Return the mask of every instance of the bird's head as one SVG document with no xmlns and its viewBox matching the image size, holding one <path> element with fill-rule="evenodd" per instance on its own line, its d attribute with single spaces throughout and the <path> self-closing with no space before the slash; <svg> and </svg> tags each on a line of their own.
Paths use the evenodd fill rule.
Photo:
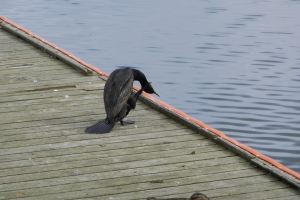
<svg viewBox="0 0 300 200">
<path fill-rule="evenodd" d="M 156 92 L 151 84 L 151 83 L 150 81 L 146 87 L 145 87 L 144 91 L 147 93 L 152 94 L 156 94 L 157 96 L 161 96 Z"/>
</svg>

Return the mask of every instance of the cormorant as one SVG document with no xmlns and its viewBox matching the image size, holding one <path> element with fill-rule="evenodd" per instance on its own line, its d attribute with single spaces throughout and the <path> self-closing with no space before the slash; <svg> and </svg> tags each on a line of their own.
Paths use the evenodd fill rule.
<svg viewBox="0 0 300 200">
<path fill-rule="evenodd" d="M 105 110 L 107 115 L 106 119 L 103 120 L 85 129 L 85 133 L 109 133 L 114 126 L 116 122 L 120 121 L 122 125 L 133 123 L 135 122 L 130 121 L 122 121 L 128 114 L 130 110 L 135 108 L 137 100 L 140 94 L 144 91 L 151 94 L 155 94 L 159 96 L 155 91 L 152 86 L 147 80 L 145 76 L 141 71 L 127 67 L 128 68 L 114 70 L 110 75 L 107 80 L 104 89 L 104 98 Z M 136 94 L 132 94 L 132 88 L 134 79 L 140 82 L 142 87 Z"/>
</svg>

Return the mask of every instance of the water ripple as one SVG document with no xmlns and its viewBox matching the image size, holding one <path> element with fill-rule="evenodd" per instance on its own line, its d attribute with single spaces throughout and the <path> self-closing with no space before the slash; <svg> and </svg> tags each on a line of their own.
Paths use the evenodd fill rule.
<svg viewBox="0 0 300 200">
<path fill-rule="evenodd" d="M 216 101 L 223 101 L 238 102 L 243 102 L 241 100 L 231 99 L 222 98 L 212 97 L 199 97 L 202 99 Z"/>
</svg>

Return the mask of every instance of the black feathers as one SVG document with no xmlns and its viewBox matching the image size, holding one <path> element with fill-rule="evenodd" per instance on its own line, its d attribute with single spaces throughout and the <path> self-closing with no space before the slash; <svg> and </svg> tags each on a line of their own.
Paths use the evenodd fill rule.
<svg viewBox="0 0 300 200">
<path fill-rule="evenodd" d="M 106 115 L 107 115 L 106 119 L 99 122 L 85 129 L 85 133 L 106 133 L 110 132 L 116 123 L 120 121 L 122 125 L 128 124 L 132 124 L 132 120 L 130 123 L 122 120 L 129 114 L 130 110 L 135 109 L 137 99 L 143 91 L 150 93 L 154 93 L 158 95 L 153 88 L 151 84 L 147 80 L 144 74 L 138 70 L 133 69 L 129 68 L 123 69 L 118 69 L 112 72 L 108 78 L 105 85 L 104 90 L 104 100 Z M 133 94 L 132 92 L 133 80 L 137 80 L 141 83 L 142 87 L 137 93 Z"/>
<path fill-rule="evenodd" d="M 102 120 L 95 124 L 87 128 L 86 128 L 85 132 L 88 133 L 109 133 L 112 129 L 114 127 L 115 123 L 110 123 L 106 120 Z"/>
</svg>

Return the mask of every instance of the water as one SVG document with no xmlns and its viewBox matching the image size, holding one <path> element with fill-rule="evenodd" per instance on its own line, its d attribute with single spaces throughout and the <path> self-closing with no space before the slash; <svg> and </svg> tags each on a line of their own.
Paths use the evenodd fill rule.
<svg viewBox="0 0 300 200">
<path fill-rule="evenodd" d="M 215 0 L 197 0 L 183 1 L 167 0 L 163 1 L 155 0 L 102 1 L 56 0 L 31 0 L 29 5 L 28 0 L 15 0 L 13 1 L 1 1 L 0 14 L 14 21 L 108 73 L 120 66 L 128 66 L 135 67 L 143 71 L 156 89 L 162 95 L 160 99 L 221 131 L 237 140 L 250 146 L 282 163 L 295 171 L 300 172 L 300 30 L 300 0 L 246 0 L 242 1 L 236 0 L 219 1 Z"/>
</svg>

